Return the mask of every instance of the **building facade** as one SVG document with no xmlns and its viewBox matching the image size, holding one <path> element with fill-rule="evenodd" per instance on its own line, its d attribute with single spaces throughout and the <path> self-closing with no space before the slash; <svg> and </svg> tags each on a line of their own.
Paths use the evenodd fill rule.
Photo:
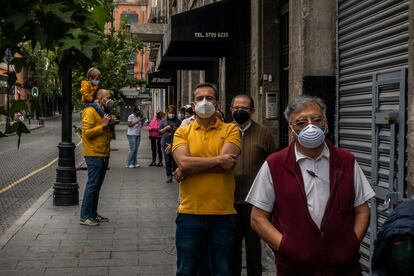
<svg viewBox="0 0 414 276">
<path fill-rule="evenodd" d="M 144 0 L 119 0 L 114 1 L 113 12 L 113 22 L 107 26 L 115 28 L 115 31 L 119 31 L 123 25 L 129 33 L 138 26 L 145 24 L 148 20 L 149 12 L 149 8 L 148 1 Z M 149 96 L 143 87 L 125 87 L 121 89 L 124 96 L 125 104 L 121 110 L 121 120 L 126 121 L 129 114 L 131 114 L 134 107 L 138 105 L 147 117 L 149 113 L 149 107 L 151 106 L 148 101 Z M 133 53 L 129 62 L 129 67 L 126 73 L 133 78 L 147 80 L 147 73 L 149 66 L 149 49 L 148 44 L 144 43 L 144 48 L 136 53 Z"/>
<path fill-rule="evenodd" d="M 122 24 L 127 24 L 130 29 L 132 25 L 137 25 L 145 23 L 148 21 L 148 1 L 136 0 L 123 0 L 119 1 L 114 1 L 113 17 L 114 19 L 113 25 L 116 31 L 120 30 Z M 146 79 L 146 74 L 148 69 L 149 61 L 149 55 L 148 48 L 144 46 L 144 49 L 135 54 L 131 57 L 129 74 L 134 75 L 138 79 Z"/>
<path fill-rule="evenodd" d="M 215 83 L 219 88 L 222 111 L 226 113 L 226 119 L 230 120 L 229 110 L 231 97 L 238 94 L 250 94 L 256 102 L 255 120 L 272 128 L 277 145 L 282 149 L 289 143 L 287 122 L 282 115 L 289 100 L 301 94 L 315 95 L 324 99 L 328 106 L 329 138 L 337 145 L 353 152 L 378 196 L 371 203 L 371 218 L 370 229 L 361 246 L 362 264 L 368 275 L 376 234 L 394 206 L 403 199 L 414 198 L 414 123 L 413 90 L 414 78 L 412 61 L 414 52 L 412 40 L 414 35 L 413 0 L 368 1 L 338 0 L 257 0 L 187 1 L 183 0 L 165 1 L 153 0 L 151 10 L 150 20 L 167 24 L 163 44 L 153 62 L 155 69 L 166 67 L 177 70 L 177 84 L 173 92 L 166 88 L 166 104 L 182 105 L 191 102 L 191 91 L 198 82 L 209 81 Z M 230 39 L 218 38 L 219 34 L 223 34 Z M 221 20 L 216 14 L 230 19 Z M 200 22 L 209 27 L 203 28 Z M 229 50 L 221 51 L 216 47 Z M 210 40 L 208 36 L 217 36 Z"/>
</svg>

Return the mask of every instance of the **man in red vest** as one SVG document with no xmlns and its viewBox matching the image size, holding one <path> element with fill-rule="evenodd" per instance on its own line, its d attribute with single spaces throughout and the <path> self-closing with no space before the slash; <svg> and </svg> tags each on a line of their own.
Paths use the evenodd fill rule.
<svg viewBox="0 0 414 276">
<path fill-rule="evenodd" d="M 361 271 L 359 250 L 360 244 L 368 228 L 370 212 L 367 202 L 375 194 L 354 157 L 351 153 L 332 145 L 325 137 L 327 131 L 326 106 L 320 98 L 307 96 L 300 96 L 291 101 L 284 112 L 293 140 L 288 147 L 269 156 L 258 173 L 246 200 L 253 205 L 251 219 L 252 227 L 259 235 L 275 251 L 277 272 L 277 276 L 292 275 L 360 275 Z"/>
</svg>

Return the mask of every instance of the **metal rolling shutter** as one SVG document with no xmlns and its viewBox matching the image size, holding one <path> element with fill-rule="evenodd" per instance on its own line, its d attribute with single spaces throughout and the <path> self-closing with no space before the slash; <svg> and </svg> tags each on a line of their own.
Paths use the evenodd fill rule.
<svg viewBox="0 0 414 276">
<path fill-rule="evenodd" d="M 398 135 L 394 145 L 397 149 L 396 155 L 398 160 L 391 167 L 389 162 L 392 149 L 392 141 L 390 133 L 390 126 L 382 123 L 373 124 L 373 112 L 394 111 L 400 114 L 405 119 L 404 110 L 400 111 L 400 103 L 406 99 L 400 95 L 405 95 L 404 72 L 408 62 L 408 33 L 409 0 L 393 0 L 384 1 L 372 0 L 338 0 L 337 4 L 338 12 L 338 56 L 337 99 L 336 138 L 340 147 L 348 149 L 353 152 L 372 185 L 388 187 L 390 179 L 390 168 L 397 174 L 403 172 L 403 168 L 398 168 L 399 161 L 405 157 L 398 155 L 398 146 L 404 146 L 401 139 L 405 135 Z M 361 246 L 362 262 L 365 271 L 370 271 L 369 258 L 372 253 L 376 227 L 382 224 L 386 217 L 386 212 L 379 211 L 377 216 L 373 218 L 371 226 L 373 233 L 368 233 Z M 400 79 L 394 79 L 382 86 L 381 80 L 377 76 L 389 79 L 399 75 Z M 373 89 L 377 89 L 378 100 L 373 100 Z M 382 204 L 383 194 L 377 198 L 378 204 Z M 373 163 L 373 152 L 377 154 L 378 160 Z M 397 128 L 404 133 L 405 120 L 401 120 L 404 128 Z M 372 170 L 375 177 L 371 177 Z M 376 103 L 377 107 L 373 108 Z"/>
</svg>

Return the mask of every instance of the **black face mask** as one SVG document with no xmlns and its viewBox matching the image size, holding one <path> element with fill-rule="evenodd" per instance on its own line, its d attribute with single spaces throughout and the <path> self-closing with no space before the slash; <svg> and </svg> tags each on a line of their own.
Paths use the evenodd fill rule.
<svg viewBox="0 0 414 276">
<path fill-rule="evenodd" d="M 244 124 L 245 123 L 250 119 L 250 115 L 249 112 L 246 111 L 241 109 L 236 110 L 238 111 L 233 112 L 232 117 L 233 115 L 234 120 L 240 125 Z"/>
</svg>

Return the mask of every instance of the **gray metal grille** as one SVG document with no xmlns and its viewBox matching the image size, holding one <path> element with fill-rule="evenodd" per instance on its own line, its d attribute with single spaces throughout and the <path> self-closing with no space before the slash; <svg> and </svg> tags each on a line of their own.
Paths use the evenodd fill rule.
<svg viewBox="0 0 414 276">
<path fill-rule="evenodd" d="M 377 131 L 373 131 L 373 89 L 376 73 L 392 73 L 408 64 L 408 34 L 409 0 L 337 0 L 338 11 L 337 36 L 338 51 L 337 55 L 338 63 L 337 82 L 338 94 L 336 126 L 336 140 L 339 146 L 353 152 L 369 180 L 373 184 L 372 170 L 377 170 L 375 186 L 387 188 L 390 182 L 389 175 L 398 175 L 399 166 L 390 166 L 390 150 L 393 146 L 397 147 L 395 158 L 399 159 L 398 148 L 398 136 L 394 137 L 397 142 L 392 142 L 389 125 L 379 125 Z M 376 112 L 399 111 L 401 96 L 401 85 L 390 85 L 383 85 L 378 95 L 378 108 Z M 373 239 L 375 238 L 377 229 L 386 218 L 387 212 L 378 211 L 361 246 L 362 264 L 367 274 L 370 267 L 370 256 L 372 252 Z M 372 150 L 374 138 L 377 142 L 378 157 L 377 168 L 372 167 Z M 373 204 L 378 205 L 385 200 L 381 195 Z M 390 174 L 391 169 L 394 173 Z"/>
</svg>

